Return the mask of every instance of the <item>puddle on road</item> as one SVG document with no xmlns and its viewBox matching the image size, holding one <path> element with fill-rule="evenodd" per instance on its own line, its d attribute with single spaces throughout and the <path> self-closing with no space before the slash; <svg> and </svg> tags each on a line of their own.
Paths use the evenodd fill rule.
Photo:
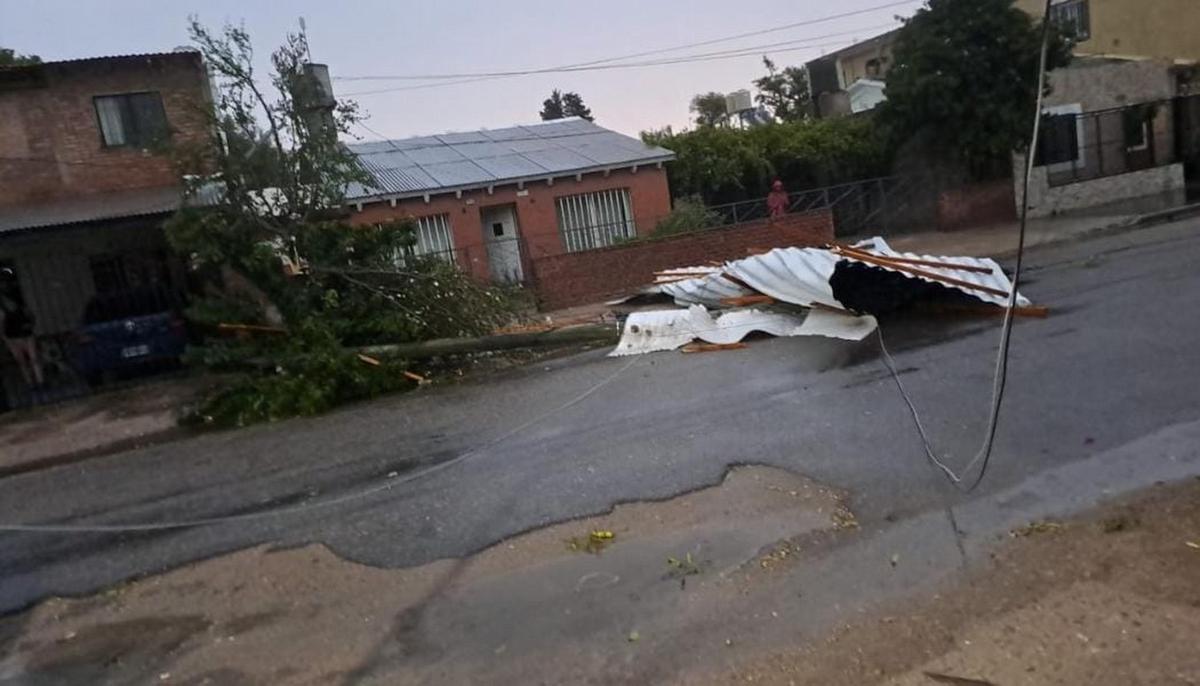
<svg viewBox="0 0 1200 686">
<path fill-rule="evenodd" d="M 607 514 L 561 523 L 514 537 L 464 560 L 442 560 L 412 569 L 378 569 L 346 561 L 319 545 L 283 550 L 256 548 L 198 563 L 84 599 L 48 599 L 29 612 L 0 621 L 5 658 L 0 664 L 0 683 L 237 683 L 352 683 L 386 674 L 386 683 L 467 682 L 507 665 L 527 675 L 545 668 L 546 658 L 582 671 L 607 669 L 607 644 L 627 648 L 629 627 L 637 624 L 644 636 L 662 639 L 716 608 L 727 596 L 744 592 L 746 575 L 760 572 L 757 560 L 780 541 L 811 532 L 837 529 L 848 513 L 838 492 L 776 468 L 752 466 L 731 469 L 721 484 L 662 501 L 620 504 Z M 598 556 L 569 551 L 566 540 L 594 531 L 611 531 L 614 537 Z M 686 592 L 680 581 L 683 563 L 687 563 Z M 672 568 L 667 558 L 684 561 Z"/>
</svg>

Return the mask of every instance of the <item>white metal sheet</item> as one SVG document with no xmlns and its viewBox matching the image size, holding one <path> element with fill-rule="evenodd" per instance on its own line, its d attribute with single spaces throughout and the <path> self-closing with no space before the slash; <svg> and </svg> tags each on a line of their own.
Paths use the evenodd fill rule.
<svg viewBox="0 0 1200 686">
<path fill-rule="evenodd" d="M 702 305 L 694 305 L 686 309 L 637 312 L 628 315 L 620 341 L 609 356 L 622 356 L 675 349 L 697 339 L 710 343 L 727 344 L 738 342 L 750 333 L 756 331 L 776 336 L 802 336 L 811 335 L 853 340 L 860 340 L 876 328 L 874 317 L 812 311 L 807 315 L 746 309 L 728 311 L 715 317 Z"/>
</svg>

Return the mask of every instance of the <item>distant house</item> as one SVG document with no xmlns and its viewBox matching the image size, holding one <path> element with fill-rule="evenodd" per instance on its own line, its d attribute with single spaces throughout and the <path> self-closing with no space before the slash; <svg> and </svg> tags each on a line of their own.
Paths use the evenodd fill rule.
<svg viewBox="0 0 1200 686">
<path fill-rule="evenodd" d="M 898 31 L 894 30 L 859 42 L 811 61 L 805 65 L 809 74 L 811 95 L 819 117 L 837 116 L 868 111 L 884 100 L 883 91 L 883 82 L 892 65 L 892 50 Z"/>
<path fill-rule="evenodd" d="M 671 206 L 664 163 L 675 158 L 673 153 L 575 117 L 528 125 L 354 144 L 349 146 L 376 181 L 370 186 L 352 186 L 347 195 L 354 224 L 370 224 L 405 218 L 415 219 L 417 230 L 415 253 L 443 257 L 482 279 L 500 282 L 522 282 L 529 277 L 531 259 L 604 247 L 650 232 Z"/>
<path fill-rule="evenodd" d="M 78 326 L 86 303 L 93 297 L 140 286 L 182 287 L 182 270 L 169 258 L 160 223 L 180 205 L 176 171 L 160 146 L 167 138 L 177 142 L 203 139 L 207 134 L 203 110 L 210 98 L 206 73 L 199 52 L 175 52 L 82 59 L 0 68 L 0 265 L 16 272 L 22 296 L 36 317 L 36 334 L 45 342 Z"/>
<path fill-rule="evenodd" d="M 1113 58 L 1159 59 L 1174 62 L 1194 62 L 1200 58 L 1200 42 L 1196 39 L 1200 30 L 1200 17 L 1195 0 L 1052 0 L 1051 19 L 1071 32 L 1076 38 L 1075 54 L 1081 56 L 1103 56 Z M 1016 7 L 1039 19 L 1044 9 L 1044 0 L 1016 0 Z"/>
<path fill-rule="evenodd" d="M 1053 0 L 1049 18 L 1076 37 L 1073 63 L 1049 74 L 1050 92 L 1044 103 L 1042 130 L 1035 148 L 1035 167 L 1030 190 L 1031 215 L 1036 216 L 1137 198 L 1158 196 L 1165 205 L 1183 201 L 1188 181 L 1200 182 L 1200 92 L 1194 91 L 1200 47 L 1196 37 L 1200 22 L 1194 0 Z M 1018 7 L 1039 18 L 1044 8 L 1041 0 L 1017 0 Z M 1015 177 L 1020 180 L 1026 157 L 1018 154 L 1014 160 Z M 1021 202 L 1021 186 L 1017 184 L 1017 202 Z"/>
</svg>

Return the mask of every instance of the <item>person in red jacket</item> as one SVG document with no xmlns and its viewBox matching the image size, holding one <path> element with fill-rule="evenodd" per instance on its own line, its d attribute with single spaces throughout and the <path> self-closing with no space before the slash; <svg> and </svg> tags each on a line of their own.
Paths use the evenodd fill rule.
<svg viewBox="0 0 1200 686">
<path fill-rule="evenodd" d="M 789 205 L 788 195 L 781 181 L 777 179 L 772 182 L 772 189 L 767 197 L 767 205 L 769 213 L 769 217 L 773 219 L 782 216 L 787 213 L 788 203 Z"/>
</svg>

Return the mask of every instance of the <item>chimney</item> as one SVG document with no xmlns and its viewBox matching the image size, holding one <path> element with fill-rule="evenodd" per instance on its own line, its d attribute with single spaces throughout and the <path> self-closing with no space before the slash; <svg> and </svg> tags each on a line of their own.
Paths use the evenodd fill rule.
<svg viewBox="0 0 1200 686">
<path fill-rule="evenodd" d="M 336 104 L 330 79 L 328 66 L 324 64 L 304 63 L 303 68 L 304 85 L 303 92 L 303 102 L 298 103 L 303 111 L 306 124 L 313 135 L 327 135 L 336 139 L 337 132 L 334 117 L 334 111 Z"/>
</svg>

